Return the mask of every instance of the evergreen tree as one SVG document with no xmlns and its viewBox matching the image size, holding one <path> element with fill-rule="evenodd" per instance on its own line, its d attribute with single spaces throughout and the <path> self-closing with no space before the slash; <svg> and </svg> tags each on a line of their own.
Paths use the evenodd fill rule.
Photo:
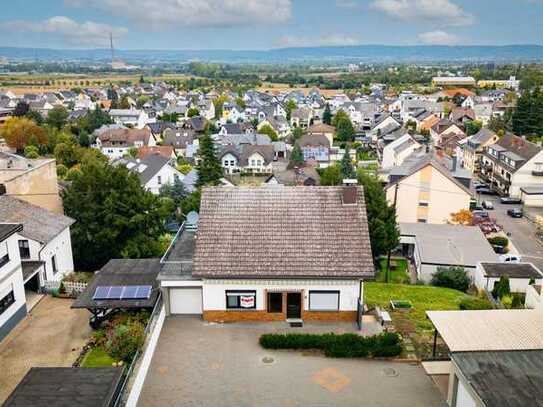
<svg viewBox="0 0 543 407">
<path fill-rule="evenodd" d="M 290 155 L 289 169 L 290 168 L 303 166 L 304 164 L 304 158 L 303 153 L 299 145 L 297 144 L 296 143 Z"/>
<path fill-rule="evenodd" d="M 28 113 L 30 109 L 29 104 L 23 101 L 19 101 L 21 102 L 18 102 L 13 112 L 13 116 L 19 117 L 24 116 Z"/>
<path fill-rule="evenodd" d="M 341 141 L 345 142 L 349 142 L 354 141 L 355 131 L 350 119 L 348 118 L 341 118 L 337 123 L 337 138 Z"/>
<path fill-rule="evenodd" d="M 332 115 L 329 104 L 327 103 L 324 110 L 322 118 L 323 123 L 330 125 L 331 125 L 332 121 Z"/>
<path fill-rule="evenodd" d="M 320 185 L 325 186 L 332 186 L 341 185 L 343 179 L 341 173 L 340 167 L 337 163 L 332 165 L 331 165 L 320 171 Z"/>
<path fill-rule="evenodd" d="M 374 258 L 378 257 L 397 247 L 399 243 L 399 231 L 396 219 L 396 212 L 394 207 L 388 205 L 385 192 L 379 180 L 376 176 L 361 172 L 358 177 L 359 184 L 364 187 L 364 191 L 370 239 Z"/>
<path fill-rule="evenodd" d="M 198 187 L 206 185 L 218 185 L 223 175 L 223 171 L 220 162 L 217 157 L 213 141 L 209 135 L 205 135 L 200 138 L 200 145 L 199 149 L 200 161 L 197 167 L 198 177 L 197 185 Z"/>
<path fill-rule="evenodd" d="M 350 147 L 346 146 L 345 151 L 345 153 L 340 163 L 340 172 L 343 180 L 344 179 L 349 179 L 355 177 L 355 173 L 351 158 L 350 159 L 349 148 Z"/>
</svg>

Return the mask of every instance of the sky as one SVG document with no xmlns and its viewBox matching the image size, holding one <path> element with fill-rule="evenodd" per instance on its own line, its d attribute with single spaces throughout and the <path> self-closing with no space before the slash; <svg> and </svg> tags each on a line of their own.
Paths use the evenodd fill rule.
<svg viewBox="0 0 543 407">
<path fill-rule="evenodd" d="M 3 7 L 0 17 L 0 46 L 43 48 L 96 48 L 109 47 L 109 35 L 113 35 L 115 47 L 123 49 L 214 49 L 257 50 L 286 47 L 373 44 L 398 45 L 482 45 L 543 44 L 543 0 L 9 0 L 9 7 Z"/>
</svg>

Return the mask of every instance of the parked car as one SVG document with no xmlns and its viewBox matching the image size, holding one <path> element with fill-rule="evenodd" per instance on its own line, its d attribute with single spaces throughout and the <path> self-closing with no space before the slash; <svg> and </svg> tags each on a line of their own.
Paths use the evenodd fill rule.
<svg viewBox="0 0 543 407">
<path fill-rule="evenodd" d="M 496 192 L 493 190 L 487 187 L 482 187 L 477 189 L 476 188 L 476 192 L 480 194 L 487 195 L 496 195 Z"/>
<path fill-rule="evenodd" d="M 480 211 L 484 211 L 486 209 L 482 207 L 484 206 L 479 205 L 475 205 L 475 206 L 471 208 L 472 212 Z"/>
<path fill-rule="evenodd" d="M 519 198 L 509 197 L 502 197 L 501 196 L 500 201 L 502 204 L 521 204 L 522 202 L 523 201 Z"/>
<path fill-rule="evenodd" d="M 503 263 L 520 263 L 522 260 L 520 255 L 510 254 L 503 254 L 499 256 L 499 261 Z"/>
<path fill-rule="evenodd" d="M 516 208 L 512 208 L 514 209 L 508 209 L 507 211 L 507 215 L 514 218 L 521 218 L 523 217 L 523 213 L 522 209 Z"/>
<path fill-rule="evenodd" d="M 474 187 L 476 190 L 482 188 L 489 188 L 489 186 L 488 184 L 481 181 L 474 181 L 473 183 Z"/>
<path fill-rule="evenodd" d="M 486 200 L 482 202 L 482 207 L 485 209 L 489 210 L 493 210 L 494 208 L 493 203 L 490 201 Z"/>
</svg>

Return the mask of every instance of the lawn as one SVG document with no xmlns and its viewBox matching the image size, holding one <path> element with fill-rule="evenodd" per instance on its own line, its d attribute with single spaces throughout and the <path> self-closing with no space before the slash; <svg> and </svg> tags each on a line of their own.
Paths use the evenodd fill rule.
<svg viewBox="0 0 543 407">
<path fill-rule="evenodd" d="M 401 258 L 393 258 L 391 260 L 391 264 L 390 283 L 410 284 L 410 279 L 408 273 L 408 266 L 407 259 Z M 386 282 L 386 275 L 387 259 L 384 257 L 380 259 L 380 271 L 376 277 L 376 281 L 381 282 Z"/>
<path fill-rule="evenodd" d="M 105 350 L 101 347 L 93 347 L 86 355 L 81 363 L 81 367 L 85 367 L 89 368 L 96 367 L 111 367 L 116 361 L 107 354 Z"/>
</svg>

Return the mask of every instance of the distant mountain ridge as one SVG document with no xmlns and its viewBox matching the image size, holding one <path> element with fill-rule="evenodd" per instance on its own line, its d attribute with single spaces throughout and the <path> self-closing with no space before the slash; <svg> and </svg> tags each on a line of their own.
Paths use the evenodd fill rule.
<svg viewBox="0 0 543 407">
<path fill-rule="evenodd" d="M 354 46 L 283 48 L 264 50 L 115 50 L 116 57 L 130 63 L 169 62 L 186 62 L 196 60 L 211 62 L 238 63 L 303 63 L 326 62 L 330 63 L 365 62 L 486 62 L 524 62 L 543 61 L 543 46 L 539 45 L 475 46 L 401 46 L 379 45 L 360 45 Z M 12 60 L 67 61 L 71 60 L 88 61 L 109 61 L 111 54 L 110 49 L 63 49 L 0 47 L 0 56 Z"/>
</svg>

